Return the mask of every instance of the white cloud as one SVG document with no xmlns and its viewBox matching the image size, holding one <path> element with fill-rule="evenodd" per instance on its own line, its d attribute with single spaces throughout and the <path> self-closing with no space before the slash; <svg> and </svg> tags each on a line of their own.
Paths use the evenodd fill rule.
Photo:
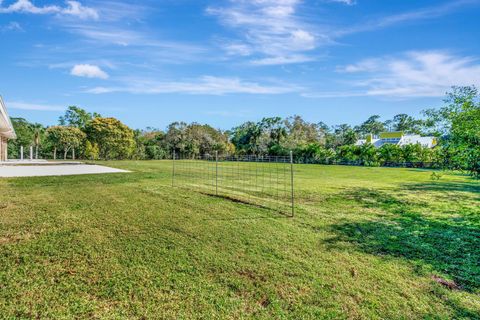
<svg viewBox="0 0 480 320">
<path fill-rule="evenodd" d="M 68 30 L 72 32 L 80 35 L 88 39 L 98 43 L 105 44 L 111 44 L 123 46 L 128 46 L 144 40 L 144 37 L 140 34 L 134 31 L 126 29 L 115 28 L 115 27 L 104 26 L 96 27 L 98 26 L 79 24 L 69 24 L 67 26 Z"/>
<path fill-rule="evenodd" d="M 49 5 L 41 7 L 35 6 L 31 1 L 27 0 L 18 0 L 6 7 L 0 7 L 0 13 L 12 13 L 16 12 L 36 14 L 42 14 L 57 13 L 61 10 L 60 7 L 53 5 Z"/>
<path fill-rule="evenodd" d="M 33 111 L 64 111 L 65 107 L 58 106 L 52 105 L 41 104 L 31 103 L 19 102 L 11 101 L 13 102 L 8 102 L 7 104 L 10 109 L 26 110 Z"/>
<path fill-rule="evenodd" d="M 24 30 L 18 22 L 15 22 L 13 21 L 4 26 L 0 26 L 0 31 L 6 32 L 7 31 L 24 31 Z"/>
<path fill-rule="evenodd" d="M 55 5 L 36 6 L 32 1 L 28 0 L 18 0 L 8 6 L 2 6 L 2 1 L 0 1 L 0 13 L 18 13 L 41 14 L 54 14 L 74 16 L 83 19 L 98 19 L 99 16 L 96 10 L 92 8 L 83 6 L 80 2 L 76 1 L 66 1 L 66 6 L 62 7 Z"/>
<path fill-rule="evenodd" d="M 334 2 L 341 3 L 347 5 L 352 5 L 356 4 L 356 1 L 354 0 L 330 0 L 330 2 Z"/>
<path fill-rule="evenodd" d="M 95 78 L 106 79 L 109 77 L 107 73 L 102 70 L 99 66 L 88 64 L 78 64 L 80 65 L 75 65 L 71 70 L 70 74 L 76 76 L 80 77 Z"/>
<path fill-rule="evenodd" d="M 265 65 L 263 66 L 272 65 L 281 65 L 299 63 L 307 62 L 315 60 L 314 59 L 314 58 L 309 56 L 303 55 L 289 55 L 291 56 L 283 57 L 285 56 L 269 57 L 260 59 L 256 59 L 251 61 L 251 64 L 256 65 Z"/>
<path fill-rule="evenodd" d="M 462 0 L 446 2 L 438 5 L 362 21 L 358 24 L 354 24 L 344 27 L 339 27 L 325 19 L 325 24 L 309 23 L 308 2 L 300 0 L 230 0 L 227 5 L 208 7 L 206 13 L 218 17 L 223 24 L 236 32 L 236 40 L 226 41 L 220 45 L 229 56 L 249 57 L 249 62 L 254 65 L 275 65 L 301 63 L 315 60 L 319 57 L 314 52 L 319 47 L 336 43 L 338 39 L 351 34 L 376 30 L 400 24 L 421 20 L 437 18 L 449 14 L 462 7 L 477 4 L 479 0 Z M 335 2 L 347 5 L 356 5 L 356 0 L 322 0 L 322 2 Z M 318 6 L 310 4 L 310 8 L 316 10 Z"/>
<path fill-rule="evenodd" d="M 109 69 L 117 69 L 117 65 L 111 61 L 107 59 L 90 59 L 92 60 L 87 60 L 82 62 L 82 64 L 93 65 L 99 66 L 100 68 L 105 67 Z M 78 64 L 78 60 L 67 60 L 63 62 L 57 62 L 49 64 L 48 68 L 53 69 L 67 69 L 71 70 L 74 66 Z"/>
<path fill-rule="evenodd" d="M 223 45 L 223 49 L 225 50 L 228 55 L 247 56 L 251 55 L 253 51 L 253 50 L 249 45 L 242 43 L 228 43 Z"/>
<path fill-rule="evenodd" d="M 428 7 L 406 12 L 384 16 L 377 19 L 367 21 L 345 28 L 340 28 L 331 34 L 333 35 L 331 36 L 338 37 L 361 32 L 367 32 L 405 23 L 422 20 L 433 19 L 450 14 L 461 7 L 478 4 L 479 0 L 459 0 L 445 3 L 436 6 Z"/>
<path fill-rule="evenodd" d="M 437 18 L 449 14 L 462 7 L 470 5 L 478 5 L 479 0 L 462 0 L 445 2 L 438 5 L 366 20 L 343 27 L 336 26 L 325 17 L 323 24 L 317 23 L 309 23 L 308 4 L 312 10 L 317 10 L 318 6 L 302 0 L 229 0 L 227 4 L 214 6 L 207 8 L 206 13 L 218 17 L 222 23 L 237 33 L 235 40 L 225 42 L 220 45 L 229 56 L 249 57 L 249 61 L 255 65 L 273 65 L 301 63 L 318 59 L 313 50 L 322 46 L 332 44 L 342 37 L 356 33 L 370 31 L 415 21 Z M 351 6 L 356 4 L 356 0 L 323 0 L 320 2 L 336 2 Z"/>
<path fill-rule="evenodd" d="M 131 61 L 137 58 L 143 63 L 155 64 L 159 62 L 167 62 L 173 64 L 178 64 L 193 61 L 207 61 L 214 58 L 205 54 L 209 51 L 204 47 L 199 45 L 188 43 L 158 39 L 154 34 L 138 31 L 131 28 L 122 28 L 106 24 L 98 25 L 74 24 L 68 24 L 64 27 L 70 32 L 81 36 L 90 52 L 93 44 L 95 52 L 101 52 L 103 56 L 112 55 L 118 60 L 118 57 L 123 55 L 126 59 Z"/>
<path fill-rule="evenodd" d="M 96 10 L 92 8 L 83 6 L 80 2 L 74 1 L 67 1 L 68 7 L 64 8 L 61 12 L 62 14 L 75 16 L 80 18 L 82 19 L 86 19 L 93 18 L 91 19 L 96 19 L 100 18 Z"/>
<path fill-rule="evenodd" d="M 456 56 L 447 52 L 439 51 L 418 51 L 406 53 L 398 57 L 384 57 L 365 60 L 358 63 L 339 68 L 340 72 L 347 72 L 356 75 L 356 80 L 352 83 L 358 88 L 364 88 L 363 95 L 370 96 L 411 97 L 440 97 L 453 86 L 480 85 L 480 60 L 476 58 Z M 352 95 L 359 95 L 358 90 Z"/>
<path fill-rule="evenodd" d="M 319 40 L 315 34 L 312 26 L 304 22 L 296 12 L 301 0 L 238 0 L 231 2 L 230 6 L 208 8 L 207 13 L 218 17 L 223 24 L 238 32 L 238 37 L 233 48 L 242 50 L 232 50 L 231 42 L 222 46 L 224 50 L 231 55 L 236 53 L 240 56 L 257 55 L 253 60 L 256 65 L 297 63 L 314 60 L 313 58 L 305 59 L 298 59 L 299 56 L 304 56 L 319 45 Z M 258 61 L 266 61 L 269 63 L 258 63 Z"/>
<path fill-rule="evenodd" d="M 150 6 L 144 1 L 131 1 L 107 0 L 95 1 L 95 7 L 96 11 L 100 13 L 103 22 L 116 22 L 120 21 L 124 24 L 141 21 L 147 13 L 151 13 L 155 8 Z"/>
<path fill-rule="evenodd" d="M 368 95 L 363 91 L 324 91 L 322 92 L 305 92 L 300 94 L 302 97 L 307 98 L 344 98 L 359 97 L 363 97 Z"/>
<path fill-rule="evenodd" d="M 379 60 L 377 59 L 365 59 L 357 63 L 339 67 L 337 67 L 337 72 L 353 73 L 358 72 L 362 72 L 375 71 L 379 66 Z"/>
<path fill-rule="evenodd" d="M 177 93 L 206 95 L 220 95 L 241 93 L 246 94 L 282 94 L 300 91 L 299 87 L 287 85 L 270 84 L 266 85 L 255 82 L 246 81 L 236 78 L 226 78 L 210 76 L 204 76 L 198 79 L 183 81 L 158 81 L 147 79 L 125 79 L 121 85 L 110 87 L 97 87 L 87 90 L 86 93 L 100 94 L 118 92 L 124 92 L 136 94 L 150 94 Z"/>
<path fill-rule="evenodd" d="M 291 40 L 290 44 L 293 49 L 297 49 L 300 51 L 311 50 L 315 48 L 315 42 L 316 40 L 314 36 L 310 33 L 304 30 L 296 30 L 291 32 L 290 40 Z"/>
</svg>

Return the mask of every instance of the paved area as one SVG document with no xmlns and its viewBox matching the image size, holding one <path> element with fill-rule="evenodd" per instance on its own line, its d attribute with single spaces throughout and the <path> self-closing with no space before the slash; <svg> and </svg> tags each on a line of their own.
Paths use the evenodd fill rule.
<svg viewBox="0 0 480 320">
<path fill-rule="evenodd" d="M 14 166 L 10 165 L 0 165 L 0 177 L 23 177 L 46 176 L 54 176 L 77 175 L 94 174 L 115 173 L 128 172 L 128 171 L 97 165 L 73 164 L 60 164 L 44 165 L 46 164 L 38 165 L 18 165 Z"/>
<path fill-rule="evenodd" d="M 77 161 L 62 161 L 64 160 L 56 161 L 58 160 L 53 161 L 49 161 L 41 159 L 37 159 L 39 160 L 8 160 L 5 162 L 0 162 L 1 167 L 2 166 L 8 166 L 29 165 L 48 165 L 73 164 L 83 164 L 83 162 Z"/>
</svg>

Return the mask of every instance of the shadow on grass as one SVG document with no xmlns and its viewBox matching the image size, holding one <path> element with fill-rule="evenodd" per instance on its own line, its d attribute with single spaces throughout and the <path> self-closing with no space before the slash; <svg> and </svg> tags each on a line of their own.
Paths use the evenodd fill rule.
<svg viewBox="0 0 480 320">
<path fill-rule="evenodd" d="M 472 182 L 458 183 L 452 182 L 432 181 L 432 182 L 409 184 L 402 185 L 404 189 L 414 191 L 424 191 L 445 192 L 469 192 L 476 193 L 480 194 L 480 182 Z"/>
<path fill-rule="evenodd" d="M 241 217 L 228 218 L 224 218 L 206 219 L 209 220 L 254 220 L 258 219 L 287 218 L 292 218 L 292 215 L 277 209 L 264 205 L 233 197 L 226 195 L 218 195 L 212 194 L 205 192 L 199 192 L 200 194 L 211 197 L 225 200 L 249 206 L 260 209 L 265 210 L 272 214 L 271 216 Z"/>
<path fill-rule="evenodd" d="M 281 219 L 288 219 L 292 217 L 290 217 L 282 215 L 273 215 L 269 216 L 265 216 L 247 217 L 241 217 L 221 218 L 206 218 L 203 220 L 208 221 L 232 221 L 251 220 L 262 220 Z"/>
<path fill-rule="evenodd" d="M 351 190 L 343 196 L 352 198 L 364 207 L 380 209 L 389 215 L 381 217 L 377 220 L 369 220 L 356 223 L 351 222 L 333 226 L 333 231 L 338 235 L 330 241 L 333 245 L 346 242 L 355 244 L 358 249 L 371 254 L 380 255 L 388 255 L 420 262 L 419 266 L 428 265 L 436 272 L 450 277 L 464 290 L 471 292 L 479 292 L 480 286 L 480 226 L 479 220 L 466 216 L 447 218 L 437 218 L 433 215 L 425 216 L 420 213 L 429 209 L 428 204 L 405 201 L 397 198 L 389 193 L 362 188 Z M 422 268 L 417 271 L 421 272 Z"/>
<path fill-rule="evenodd" d="M 452 319 L 480 319 L 480 314 L 474 310 L 473 311 L 461 306 L 456 302 L 452 301 L 449 299 L 444 299 L 447 306 L 448 305 L 454 312 L 453 316 L 452 314 Z M 432 318 L 436 318 L 433 315 L 432 316 Z"/>
</svg>

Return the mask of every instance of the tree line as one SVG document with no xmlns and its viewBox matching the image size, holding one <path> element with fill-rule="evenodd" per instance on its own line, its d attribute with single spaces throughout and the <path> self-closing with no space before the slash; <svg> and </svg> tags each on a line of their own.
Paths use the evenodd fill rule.
<svg viewBox="0 0 480 320">
<path fill-rule="evenodd" d="M 149 128 L 142 130 L 133 130 L 117 119 L 86 111 L 76 106 L 70 106 L 55 126 L 45 127 L 37 123 L 31 123 L 21 118 L 11 118 L 19 139 L 9 143 L 9 156 L 17 159 L 22 145 L 28 149 L 33 147 L 35 157 L 55 158 L 108 159 L 169 159 L 173 152 L 184 157 L 193 157 L 216 152 L 220 154 L 288 155 L 291 150 L 298 162 L 331 164 L 342 163 L 373 166 L 414 163 L 436 167 L 466 170 L 478 177 L 480 172 L 480 94 L 474 86 L 466 87 L 455 87 L 447 94 L 442 107 L 423 111 L 423 117 L 419 119 L 406 114 L 399 114 L 387 121 L 381 121 L 379 115 L 373 115 L 357 126 L 346 124 L 330 126 L 322 122 L 316 123 L 308 122 L 298 115 L 286 118 L 270 117 L 257 122 L 248 121 L 227 131 L 217 129 L 207 124 L 176 122 L 172 123 L 164 130 Z M 369 143 L 356 147 L 355 141 L 370 134 L 378 134 L 384 131 L 402 131 L 408 134 L 418 134 L 438 137 L 439 145 L 432 150 L 418 145 L 407 145 L 400 147 L 389 143 L 377 149 Z"/>
</svg>

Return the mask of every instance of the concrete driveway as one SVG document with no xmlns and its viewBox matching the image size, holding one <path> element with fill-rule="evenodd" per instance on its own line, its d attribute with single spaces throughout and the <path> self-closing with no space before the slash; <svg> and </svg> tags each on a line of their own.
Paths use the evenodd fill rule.
<svg viewBox="0 0 480 320">
<path fill-rule="evenodd" d="M 42 164 L 14 165 L 11 164 L 5 165 L 0 164 L 0 177 L 24 177 L 47 176 L 83 175 L 88 174 L 122 173 L 129 171 L 97 165 L 88 165 L 80 163 L 47 163 L 49 164 L 43 163 Z"/>
</svg>

